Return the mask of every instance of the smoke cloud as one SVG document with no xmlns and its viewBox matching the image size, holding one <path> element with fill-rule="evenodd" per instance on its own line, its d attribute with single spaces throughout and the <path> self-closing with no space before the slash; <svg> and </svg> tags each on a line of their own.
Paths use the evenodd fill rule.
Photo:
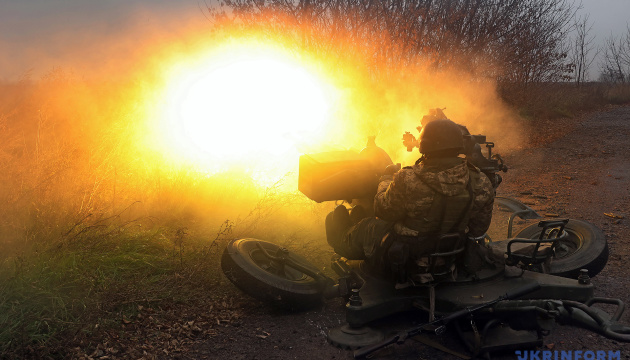
<svg viewBox="0 0 630 360">
<path fill-rule="evenodd" d="M 28 43 L 19 34 L 0 41 L 0 53 L 14 55 L 2 58 L 0 68 L 5 70 L 0 107 L 0 130 L 4 137 L 0 149 L 0 219 L 0 236 L 7 245 L 22 246 L 48 240 L 69 239 L 83 229 L 105 225 L 185 227 L 201 234 L 211 234 L 227 220 L 235 223 L 235 234 L 284 241 L 295 239 L 323 241 L 323 218 L 330 204 L 314 204 L 296 191 L 297 158 L 279 158 L 278 162 L 293 162 L 295 166 L 289 174 L 281 173 L 261 184 L 252 169 L 228 168 L 221 172 L 209 173 L 190 163 L 180 162 L 161 147 L 155 129 L 168 82 L 178 68 L 198 63 L 208 51 L 214 51 L 226 42 L 238 42 L 248 34 L 231 32 L 227 26 L 217 27 L 200 13 L 177 13 L 170 8 L 150 9 L 135 7 L 132 13 L 117 21 L 81 22 L 62 30 L 45 23 L 46 36 L 31 38 Z M 350 48 L 333 59 L 325 52 L 296 51 L 296 58 L 304 60 L 307 67 L 336 89 L 338 96 L 326 129 L 326 141 L 313 144 L 295 144 L 306 153 L 336 149 L 361 149 L 370 135 L 377 135 L 377 144 L 386 150 L 396 163 L 411 164 L 420 154 L 406 152 L 401 141 L 403 131 L 415 132 L 423 115 L 433 108 L 444 108 L 449 118 L 468 127 L 471 132 L 486 134 L 500 152 L 510 151 L 521 142 L 518 117 L 499 99 L 495 83 L 457 69 L 434 71 L 421 63 L 389 68 L 389 76 L 374 76 L 373 69 L 363 64 L 369 62 Z M 287 40 L 283 35 L 275 34 L 276 42 Z"/>
</svg>

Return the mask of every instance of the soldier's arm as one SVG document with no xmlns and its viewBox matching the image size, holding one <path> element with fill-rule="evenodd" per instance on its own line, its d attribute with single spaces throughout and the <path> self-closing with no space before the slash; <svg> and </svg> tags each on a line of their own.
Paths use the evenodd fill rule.
<svg viewBox="0 0 630 360">
<path fill-rule="evenodd" d="M 384 220 L 394 222 L 405 217 L 405 213 L 404 202 L 406 190 L 404 179 L 404 170 L 395 173 L 391 180 L 385 179 L 379 183 L 377 193 L 374 202 L 375 215 Z"/>
<path fill-rule="evenodd" d="M 468 233 L 470 237 L 479 237 L 484 235 L 488 229 L 491 223 L 494 200 L 494 189 L 490 181 L 485 174 L 481 174 L 480 181 L 479 191 L 476 192 L 471 215 L 468 225 L 469 231 Z"/>
</svg>

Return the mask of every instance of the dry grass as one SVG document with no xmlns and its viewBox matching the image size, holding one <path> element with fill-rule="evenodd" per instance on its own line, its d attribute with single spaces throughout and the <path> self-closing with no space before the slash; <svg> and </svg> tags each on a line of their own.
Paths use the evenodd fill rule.
<svg viewBox="0 0 630 360">
<path fill-rule="evenodd" d="M 255 236 L 299 247 L 322 235 L 324 226 L 309 219 L 322 210 L 295 194 L 286 194 L 284 180 L 264 188 L 238 173 L 226 172 L 209 176 L 189 168 L 170 166 L 157 156 L 151 157 L 135 143 L 138 128 L 135 124 L 142 115 L 133 104 L 139 97 L 124 86 L 94 87 L 56 70 L 40 82 L 25 81 L 15 84 L 0 84 L 0 89 L 5 96 L 0 102 L 0 184 L 0 244 L 3 250 L 0 256 L 0 358 L 29 357 L 66 357 L 68 349 L 93 333 L 95 325 L 120 327 L 120 319 L 141 304 L 171 304 L 210 296 L 221 278 L 218 259 L 227 240 L 240 235 Z M 301 215 L 302 221 L 289 222 L 284 219 Z"/>
<path fill-rule="evenodd" d="M 3 248 L 0 258 L 0 357 L 68 356 L 67 349 L 94 335 L 95 324 L 114 326 L 141 304 L 163 304 L 209 297 L 221 280 L 218 258 L 225 243 L 233 237 L 257 237 L 276 242 L 305 254 L 311 253 L 314 261 L 322 266 L 331 253 L 316 251 L 325 247 L 323 220 L 329 204 L 314 204 L 295 192 L 286 192 L 287 184 L 295 174 L 290 174 L 279 182 L 262 188 L 242 174 L 229 172 L 209 176 L 189 168 L 172 166 L 159 157 L 143 152 L 135 140 L 138 130 L 135 124 L 143 114 L 132 104 L 140 100 L 127 83 L 95 87 L 56 70 L 42 81 L 0 84 L 4 96 L 0 103 L 0 184 L 0 244 Z M 504 88 L 504 97 L 528 116 L 570 116 L 605 105 L 630 102 L 630 88 L 591 84 L 578 89 L 570 84 L 545 84 L 518 91 Z"/>
<path fill-rule="evenodd" d="M 502 88 L 502 95 L 504 100 L 520 111 L 520 115 L 526 119 L 537 118 L 545 118 L 550 119 L 562 117 L 575 117 L 579 112 L 590 111 L 602 108 L 606 105 L 611 104 L 617 105 L 630 103 L 630 85 L 617 85 L 591 82 L 578 86 L 573 83 L 555 83 L 533 84 L 527 86 L 506 84 Z"/>
<path fill-rule="evenodd" d="M 629 104 L 630 102 L 630 84 L 619 84 L 608 87 L 606 90 L 605 97 L 608 103 L 616 105 Z"/>
</svg>

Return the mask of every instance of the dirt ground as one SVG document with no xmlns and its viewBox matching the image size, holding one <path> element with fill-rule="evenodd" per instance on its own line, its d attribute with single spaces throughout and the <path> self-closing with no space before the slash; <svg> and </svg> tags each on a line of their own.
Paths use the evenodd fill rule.
<svg viewBox="0 0 630 360">
<path fill-rule="evenodd" d="M 517 198 L 543 214 L 556 214 L 560 217 L 580 219 L 591 222 L 603 230 L 609 244 L 610 254 L 608 264 L 601 273 L 594 278 L 596 296 L 619 298 L 630 303 L 630 267 L 626 263 L 630 248 L 630 106 L 616 107 L 574 118 L 549 121 L 538 121 L 533 124 L 528 145 L 504 158 L 509 168 L 498 191 L 498 195 Z M 326 332 L 344 322 L 344 303 L 339 299 L 327 302 L 320 309 L 299 313 L 285 313 L 274 310 L 242 293 L 223 278 L 212 301 L 174 310 L 172 318 L 159 320 L 149 309 L 138 309 L 143 321 L 136 321 L 134 326 L 117 335 L 134 341 L 135 353 L 126 352 L 131 358 L 224 359 L 352 359 L 352 352 L 336 348 L 326 342 Z M 588 331 L 557 325 L 549 336 L 545 337 L 543 350 L 621 350 L 621 358 L 630 358 L 630 345 L 608 340 Z M 409 340 L 403 345 L 391 346 L 375 354 L 374 359 L 458 359 L 414 340 Z M 455 338 L 452 330 L 443 335 L 431 338 L 456 351 L 465 352 L 464 346 Z M 125 353 L 124 349 L 111 350 L 105 345 L 92 354 L 92 358 L 117 358 Z M 395 320 L 403 327 L 426 319 L 404 316 Z M 515 353 L 509 353 L 493 358 L 504 359 L 516 359 Z M 630 325 L 630 310 L 621 319 Z M 622 219 L 609 217 L 605 213 L 623 217 Z M 500 144 L 501 139 L 490 139 Z"/>
</svg>

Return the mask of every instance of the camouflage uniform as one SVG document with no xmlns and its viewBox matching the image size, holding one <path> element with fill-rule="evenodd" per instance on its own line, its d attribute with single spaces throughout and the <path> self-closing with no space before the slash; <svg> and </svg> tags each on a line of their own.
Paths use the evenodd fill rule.
<svg viewBox="0 0 630 360">
<path fill-rule="evenodd" d="M 419 238 L 420 233 L 408 225 L 417 221 L 435 222 L 439 230 L 440 219 L 430 212 L 437 193 L 443 194 L 446 199 L 468 192 L 468 180 L 473 180 L 472 189 L 473 201 L 469 211 L 466 232 L 469 237 L 478 237 L 484 235 L 490 224 L 494 199 L 494 189 L 489 179 L 475 167 L 462 158 L 449 158 L 447 159 L 427 159 L 411 167 L 404 168 L 393 175 L 384 177 L 380 183 L 374 201 L 375 217 L 366 218 L 353 226 L 340 237 L 328 236 L 330 245 L 341 255 L 350 259 L 366 259 L 372 262 L 380 263 L 383 259 L 375 259 L 379 254 L 378 248 L 393 229 L 398 235 Z M 332 212 L 327 219 L 327 226 L 334 223 Z"/>
<path fill-rule="evenodd" d="M 440 193 L 448 197 L 454 196 L 467 191 L 467 184 L 471 177 L 469 173 L 473 172 L 480 175 L 473 178 L 476 183 L 472 185 L 474 199 L 469 216 L 467 233 L 469 237 L 476 237 L 483 236 L 490 225 L 494 198 L 494 190 L 490 180 L 475 167 L 460 158 L 434 160 L 428 160 L 410 167 L 405 168 L 395 174 L 392 180 L 386 179 L 379 184 L 374 203 L 375 215 L 381 219 L 395 223 L 395 229 L 398 234 L 409 236 L 418 236 L 418 231 L 405 225 L 405 219 L 425 219 L 429 217 L 432 203 L 436 193 Z"/>
</svg>

